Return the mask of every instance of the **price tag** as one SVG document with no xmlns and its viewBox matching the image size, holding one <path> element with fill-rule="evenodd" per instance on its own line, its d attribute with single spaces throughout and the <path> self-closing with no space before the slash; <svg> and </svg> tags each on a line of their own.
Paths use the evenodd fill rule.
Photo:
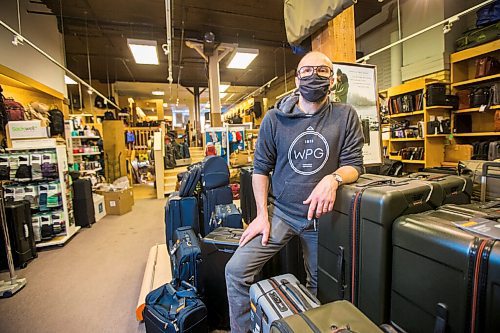
<svg viewBox="0 0 500 333">
<path fill-rule="evenodd" d="M 116 205 L 116 201 L 110 201 L 110 207 L 115 207 Z"/>
<path fill-rule="evenodd" d="M 479 112 L 484 112 L 486 110 L 487 106 L 488 105 L 481 105 L 479 108 Z"/>
</svg>

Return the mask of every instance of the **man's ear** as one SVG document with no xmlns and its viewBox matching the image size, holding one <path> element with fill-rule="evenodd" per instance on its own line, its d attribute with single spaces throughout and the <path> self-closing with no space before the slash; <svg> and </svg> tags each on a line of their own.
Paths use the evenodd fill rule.
<svg viewBox="0 0 500 333">
<path fill-rule="evenodd" d="M 295 80 L 296 88 L 299 88 L 300 81 L 298 77 L 296 76 L 295 75 Z"/>
</svg>

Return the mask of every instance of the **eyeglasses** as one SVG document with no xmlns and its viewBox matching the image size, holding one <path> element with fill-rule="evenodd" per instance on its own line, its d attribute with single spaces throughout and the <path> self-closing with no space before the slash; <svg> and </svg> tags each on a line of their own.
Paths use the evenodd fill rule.
<svg viewBox="0 0 500 333">
<path fill-rule="evenodd" d="M 320 65 L 322 66 L 303 66 L 298 69 L 297 74 L 298 79 L 302 79 L 310 77 L 315 73 L 319 76 L 324 77 L 331 77 L 333 73 L 332 68 L 324 65 Z"/>
</svg>

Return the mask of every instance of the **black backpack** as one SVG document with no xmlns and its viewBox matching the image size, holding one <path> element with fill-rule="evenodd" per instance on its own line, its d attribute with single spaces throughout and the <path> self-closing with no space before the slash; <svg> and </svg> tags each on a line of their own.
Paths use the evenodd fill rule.
<svg viewBox="0 0 500 333">
<path fill-rule="evenodd" d="M 64 123 L 64 117 L 63 112 L 57 109 L 53 109 L 49 111 L 49 116 L 50 126 L 51 136 L 60 135 L 64 135 L 65 128 Z"/>
<path fill-rule="evenodd" d="M 111 111 L 106 111 L 104 114 L 104 120 L 115 120 L 114 113 Z"/>
<path fill-rule="evenodd" d="M 103 109 L 103 108 L 107 107 L 106 106 L 104 102 L 104 98 L 98 95 L 97 95 L 94 102 L 94 107 Z"/>
</svg>

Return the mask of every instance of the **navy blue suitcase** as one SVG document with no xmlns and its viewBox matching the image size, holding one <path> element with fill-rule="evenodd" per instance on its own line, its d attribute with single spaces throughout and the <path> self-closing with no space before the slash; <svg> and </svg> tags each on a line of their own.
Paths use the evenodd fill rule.
<svg viewBox="0 0 500 333">
<path fill-rule="evenodd" d="M 197 235 L 200 231 L 199 224 L 198 205 L 196 197 L 180 197 L 176 191 L 169 196 L 165 209 L 165 220 L 166 242 L 170 250 L 173 236 L 176 229 L 180 227 L 187 226 L 192 227 Z"/>
<path fill-rule="evenodd" d="M 173 277 L 179 281 L 185 281 L 200 289 L 200 275 L 199 271 L 201 263 L 201 251 L 200 242 L 197 235 L 191 227 L 185 226 L 187 227 L 181 227 L 176 229 L 173 236 L 173 244 L 170 253 Z"/>
<path fill-rule="evenodd" d="M 143 315 L 146 331 L 148 333 L 176 333 L 180 332 L 199 333 L 208 333 L 207 316 L 207 308 L 199 298 L 196 289 L 185 282 L 181 282 L 179 286 L 174 286 L 170 282 L 150 292 L 146 297 Z"/>
<path fill-rule="evenodd" d="M 216 226 L 211 224 L 212 213 L 215 215 L 215 205 L 228 204 L 232 203 L 233 198 L 231 188 L 227 186 L 222 187 L 204 191 L 201 195 L 201 199 L 200 208 L 203 221 L 200 232 L 203 238 L 216 228 Z"/>
</svg>

